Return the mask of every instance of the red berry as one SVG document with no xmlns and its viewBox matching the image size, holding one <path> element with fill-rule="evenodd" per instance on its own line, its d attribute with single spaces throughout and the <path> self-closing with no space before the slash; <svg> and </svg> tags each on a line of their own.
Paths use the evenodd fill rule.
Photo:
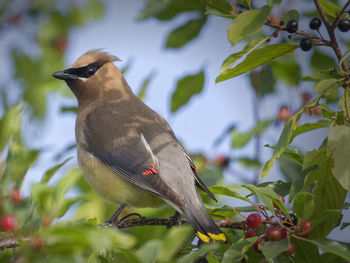
<svg viewBox="0 0 350 263">
<path fill-rule="evenodd" d="M 282 239 L 282 232 L 280 228 L 278 227 L 273 227 L 267 230 L 267 236 L 270 241 L 278 241 Z"/>
<path fill-rule="evenodd" d="M 259 214 L 256 213 L 252 213 L 254 214 L 251 214 L 247 217 L 246 222 L 249 227 L 254 229 L 259 228 L 259 227 L 261 224 L 262 220 Z"/>
<path fill-rule="evenodd" d="M 17 204 L 21 202 L 22 200 L 22 198 L 19 190 L 15 189 L 14 188 L 10 195 L 10 199 L 11 199 L 13 203 Z"/>
<path fill-rule="evenodd" d="M 18 229 L 18 221 L 16 217 L 12 215 L 5 215 L 1 220 L 1 225 L 3 230 L 9 232 L 10 232 L 14 231 Z"/>
<path fill-rule="evenodd" d="M 285 200 L 283 196 L 282 195 L 278 195 L 279 199 L 281 200 L 284 205 L 285 201 Z M 276 208 L 279 208 L 276 203 L 273 202 L 273 206 Z"/>
<path fill-rule="evenodd" d="M 56 49 L 57 50 L 62 53 L 66 50 L 68 44 L 68 40 L 66 36 L 62 36 L 58 38 L 54 41 L 54 45 Z"/>
<path fill-rule="evenodd" d="M 307 233 L 310 234 L 313 230 L 313 228 L 311 228 L 310 223 L 310 221 L 308 220 L 304 220 L 301 225 L 302 230 Z"/>
<path fill-rule="evenodd" d="M 289 120 L 292 116 L 292 114 L 287 106 L 281 106 L 279 110 L 278 117 L 278 119 L 283 120 Z"/>
<path fill-rule="evenodd" d="M 33 249 L 34 250 L 38 251 L 41 250 L 44 245 L 44 243 L 43 239 L 42 239 L 39 237 L 33 237 L 31 240 L 31 245 Z"/>
<path fill-rule="evenodd" d="M 258 236 L 258 233 L 256 231 L 252 230 L 248 230 L 245 234 L 246 238 L 248 238 Z"/>
<path fill-rule="evenodd" d="M 265 238 L 261 238 L 261 239 L 253 244 L 253 246 L 254 250 L 258 252 L 259 253 L 261 253 L 261 250 L 259 249 L 259 245 L 263 245 L 266 241 Z"/>
<path fill-rule="evenodd" d="M 283 253 L 287 255 L 291 255 L 290 256 L 294 253 L 295 249 L 295 247 L 293 243 L 291 242 L 290 241 L 288 250 L 284 251 Z"/>
</svg>

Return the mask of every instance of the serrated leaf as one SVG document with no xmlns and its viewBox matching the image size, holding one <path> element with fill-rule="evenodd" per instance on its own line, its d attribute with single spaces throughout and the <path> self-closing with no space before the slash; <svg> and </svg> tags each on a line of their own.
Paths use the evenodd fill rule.
<svg viewBox="0 0 350 263">
<path fill-rule="evenodd" d="M 287 183 L 280 180 L 276 180 L 278 181 L 269 182 L 265 182 L 258 185 L 256 186 L 261 187 L 265 187 L 270 189 L 274 192 L 278 194 L 282 194 L 280 195 L 285 196 L 289 193 L 290 186 L 291 188 L 291 183 Z"/>
<path fill-rule="evenodd" d="M 171 102 L 171 112 L 174 112 L 187 103 L 192 97 L 192 96 L 201 92 L 204 86 L 204 72 L 202 69 L 200 72 L 192 75 L 188 75 L 179 80 L 177 83 L 176 89 L 172 95 Z"/>
<path fill-rule="evenodd" d="M 223 74 L 219 75 L 216 79 L 216 83 L 226 80 L 245 73 L 275 59 L 276 58 L 285 54 L 293 52 L 296 48 L 300 47 L 298 45 L 284 44 L 274 44 L 255 50 L 248 54 L 245 60 L 232 69 L 228 70 Z"/>
<path fill-rule="evenodd" d="M 310 193 L 306 192 L 303 192 L 296 194 L 294 199 L 293 210 L 296 214 L 299 217 L 305 220 L 310 219 L 314 211 L 315 204 L 314 200 L 314 196 Z"/>
<path fill-rule="evenodd" d="M 320 248 L 320 249 L 326 253 L 331 253 L 337 255 L 342 258 L 343 258 L 348 261 L 350 261 L 350 251 L 348 247 L 338 242 L 333 240 L 328 240 L 325 239 L 321 240 L 310 240 L 310 242 L 314 244 Z"/>
<path fill-rule="evenodd" d="M 266 6 L 265 7 L 258 9 L 253 10 L 244 12 L 237 16 L 228 29 L 228 37 L 230 41 L 233 45 L 253 34 L 260 30 L 269 16 L 271 8 Z"/>
<path fill-rule="evenodd" d="M 241 148 L 245 146 L 252 138 L 254 136 L 258 135 L 266 130 L 272 122 L 272 120 L 262 120 L 264 121 L 259 121 L 252 129 L 245 133 L 240 133 L 234 130 L 233 131 L 231 144 L 233 148 Z"/>
<path fill-rule="evenodd" d="M 167 38 L 167 41 L 165 47 L 168 48 L 179 48 L 183 46 L 199 35 L 200 32 L 202 28 L 206 21 L 206 17 L 205 16 L 199 19 L 190 20 L 181 26 L 172 31 Z"/>
<path fill-rule="evenodd" d="M 334 88 L 340 85 L 340 84 L 337 79 L 324 79 L 317 83 L 315 89 L 315 93 L 321 94 L 332 88 Z"/>
<path fill-rule="evenodd" d="M 263 244 L 264 245 L 259 245 L 259 248 L 267 259 L 272 259 L 276 257 L 284 251 L 285 251 L 288 249 L 289 245 L 288 239 L 284 239 L 280 241 L 268 241 Z"/>
</svg>

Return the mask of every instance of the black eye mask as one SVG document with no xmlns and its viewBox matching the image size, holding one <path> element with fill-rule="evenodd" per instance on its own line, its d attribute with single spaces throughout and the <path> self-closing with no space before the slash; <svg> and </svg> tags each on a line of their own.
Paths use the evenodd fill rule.
<svg viewBox="0 0 350 263">
<path fill-rule="evenodd" d="M 88 78 L 95 74 L 97 71 L 97 70 L 103 65 L 97 62 L 95 62 L 86 66 L 78 68 L 71 68 L 64 70 L 64 73 L 66 73 L 77 76 L 78 77 L 84 78 Z"/>
</svg>

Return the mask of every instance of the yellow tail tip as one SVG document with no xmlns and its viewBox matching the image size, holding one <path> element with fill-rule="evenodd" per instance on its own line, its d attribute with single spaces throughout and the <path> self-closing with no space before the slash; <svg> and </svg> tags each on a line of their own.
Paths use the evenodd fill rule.
<svg viewBox="0 0 350 263">
<path fill-rule="evenodd" d="M 199 239 L 206 243 L 209 243 L 213 238 L 213 240 L 227 242 L 227 240 L 225 234 L 221 233 L 219 234 L 207 233 L 207 235 L 202 233 L 198 231 L 196 233 Z"/>
<path fill-rule="evenodd" d="M 221 233 L 220 234 L 216 234 L 208 233 L 209 237 L 210 237 L 215 240 L 220 240 L 224 242 L 228 241 L 227 240 L 225 234 Z"/>
<path fill-rule="evenodd" d="M 199 239 L 206 243 L 209 243 L 210 241 L 210 237 L 198 231 L 197 231 L 196 235 L 197 235 Z"/>
</svg>

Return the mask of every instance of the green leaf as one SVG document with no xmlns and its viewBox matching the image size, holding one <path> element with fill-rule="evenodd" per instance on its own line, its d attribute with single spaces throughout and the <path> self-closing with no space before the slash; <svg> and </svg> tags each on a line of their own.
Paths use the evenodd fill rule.
<svg viewBox="0 0 350 263">
<path fill-rule="evenodd" d="M 157 252 L 162 243 L 162 241 L 160 240 L 154 239 L 147 242 L 141 247 L 137 250 L 137 254 L 140 259 L 142 259 L 142 262 L 147 263 L 152 263 L 156 262 L 156 260 Z"/>
<path fill-rule="evenodd" d="M 317 83 L 315 89 L 315 93 L 321 94 L 332 88 L 334 88 L 340 85 L 340 84 L 337 79 L 324 79 Z"/>
<path fill-rule="evenodd" d="M 252 169 L 257 170 L 261 167 L 261 163 L 260 162 L 258 159 L 254 159 L 246 157 L 239 157 L 238 159 L 237 157 L 237 162 L 241 165 L 247 168 L 251 168 Z"/>
<path fill-rule="evenodd" d="M 233 191 L 227 187 L 223 186 L 212 186 L 208 188 L 213 194 L 217 194 L 229 196 L 243 200 L 249 202 L 249 199 L 246 198 L 237 193 L 238 192 Z"/>
<path fill-rule="evenodd" d="M 266 39 L 268 38 L 261 38 L 259 39 L 255 39 L 253 40 L 248 44 L 239 52 L 232 54 L 228 57 L 225 60 L 222 65 L 220 70 L 221 74 L 223 74 L 237 61 L 249 53 L 253 50 L 254 50 L 268 40 Z"/>
<path fill-rule="evenodd" d="M 258 122 L 255 127 L 252 128 L 252 129 L 245 133 L 240 133 L 234 130 L 232 136 L 232 143 L 231 143 L 233 148 L 241 148 L 245 146 L 252 138 L 253 137 L 260 134 L 266 130 L 272 122 L 272 120 L 264 120 Z"/>
<path fill-rule="evenodd" d="M 173 227 L 167 234 L 167 235 L 160 245 L 157 255 L 157 259 L 161 262 L 169 262 L 182 247 L 185 241 L 187 241 L 192 234 L 193 234 L 193 230 L 192 227 L 188 226 L 182 226 L 180 227 Z"/>
<path fill-rule="evenodd" d="M 340 11 L 340 8 L 338 6 L 331 3 L 326 0 L 319 0 L 320 3 L 322 8 L 327 15 L 333 18 L 335 18 Z"/>
<path fill-rule="evenodd" d="M 42 183 L 47 184 L 55 173 L 65 164 L 70 160 L 73 158 L 71 157 L 70 157 L 66 159 L 62 162 L 46 171 L 41 181 Z"/>
<path fill-rule="evenodd" d="M 332 171 L 335 177 L 338 181 L 342 187 L 348 191 L 350 191 L 350 161 L 349 163 L 350 157 L 350 127 L 343 125 L 331 125 L 328 130 L 327 153 L 328 156 L 332 156 L 334 161 L 334 166 L 332 167 Z"/>
<path fill-rule="evenodd" d="M 229 79 L 247 72 L 260 66 L 276 58 L 285 54 L 293 52 L 296 48 L 300 47 L 298 45 L 284 44 L 274 44 L 255 50 L 248 54 L 245 60 L 232 69 L 228 70 L 223 74 L 219 75 L 216 79 L 216 83 Z"/>
<path fill-rule="evenodd" d="M 282 21 L 286 24 L 289 20 L 294 20 L 299 21 L 299 19 L 300 15 L 298 11 L 294 9 L 291 9 L 289 10 L 282 16 L 281 21 Z"/>
<path fill-rule="evenodd" d="M 326 120 L 319 120 L 318 122 L 314 123 L 305 123 L 307 124 L 300 125 L 296 127 L 292 134 L 292 139 L 298 135 L 309 131 L 321 128 L 326 128 L 330 126 L 330 121 Z"/>
<path fill-rule="evenodd" d="M 286 196 L 289 192 L 290 186 L 291 188 L 291 183 L 287 183 L 280 180 L 276 180 L 278 181 L 269 182 L 265 182 L 258 185 L 258 187 L 265 187 L 272 190 L 274 192 L 283 196 Z"/>
<path fill-rule="evenodd" d="M 340 209 L 329 209 L 322 211 L 322 213 L 315 218 L 316 219 L 311 220 L 311 226 L 314 227 L 315 227 L 329 218 L 334 215 L 338 216 L 340 212 L 341 213 L 342 210 Z"/>
<path fill-rule="evenodd" d="M 272 93 L 275 92 L 276 79 L 271 68 L 269 64 L 267 64 L 262 66 L 260 71 L 251 71 L 250 78 L 251 83 L 257 95 L 261 98 L 265 97 L 264 96 Z"/>
<path fill-rule="evenodd" d="M 275 75 L 276 75 L 278 79 L 280 79 L 285 82 L 288 86 L 298 86 L 300 82 L 301 76 L 301 71 L 300 66 L 297 62 L 295 58 L 294 54 L 287 54 L 285 55 L 280 57 L 271 63 L 271 66 Z"/>
<path fill-rule="evenodd" d="M 317 246 L 309 242 L 298 239 L 292 238 L 291 241 L 295 246 L 295 251 L 294 255 L 295 259 L 295 262 L 310 263 L 320 263 L 320 259 L 319 250 Z"/>
<path fill-rule="evenodd" d="M 253 10 L 244 12 L 237 16 L 228 29 L 228 37 L 230 41 L 233 45 L 253 34 L 257 32 L 261 29 L 270 14 L 271 8 L 266 6 L 265 7 L 258 9 Z"/>
<path fill-rule="evenodd" d="M 201 2 L 205 4 L 207 6 L 207 10 L 205 14 L 212 14 L 218 16 L 226 17 L 230 17 L 232 18 L 236 16 L 234 10 L 230 4 L 225 0 L 201 0 Z"/>
<path fill-rule="evenodd" d="M 321 72 L 325 70 L 333 69 L 336 65 L 336 64 L 333 58 L 330 57 L 324 53 L 321 52 L 316 49 L 315 49 L 310 61 L 311 65 L 312 76 L 315 78 L 324 78 Z"/>
<path fill-rule="evenodd" d="M 288 249 L 289 245 L 288 239 L 284 239 L 280 241 L 268 241 L 263 244 L 264 245 L 259 245 L 259 248 L 262 252 L 264 256 L 268 259 L 272 259 L 276 257 L 284 251 L 285 251 Z"/>
<path fill-rule="evenodd" d="M 154 71 L 151 71 L 145 79 L 143 80 L 140 91 L 139 90 L 138 96 L 140 99 L 144 99 L 146 95 L 146 90 L 149 85 L 149 84 L 153 78 L 155 74 Z"/>
<path fill-rule="evenodd" d="M 294 199 L 293 210 L 299 218 L 301 218 L 305 220 L 310 219 L 314 211 L 315 204 L 314 200 L 314 196 L 310 193 L 306 192 L 301 192 L 297 194 L 296 194 Z"/>
<path fill-rule="evenodd" d="M 242 238 L 237 242 L 236 242 L 229 247 L 225 252 L 223 256 L 222 263 L 229 263 L 234 262 L 237 260 L 241 260 L 243 256 L 248 250 L 257 240 L 259 238 L 252 238 L 248 239 Z"/>
<path fill-rule="evenodd" d="M 201 18 L 188 21 L 188 22 L 172 31 L 168 37 L 167 36 L 166 48 L 179 48 L 183 46 L 193 39 L 198 36 L 202 28 L 206 21 L 206 17 L 205 16 Z"/>
<path fill-rule="evenodd" d="M 311 218 L 311 221 L 320 217 L 323 211 L 331 209 L 341 209 L 343 205 L 346 196 L 346 192 L 333 175 L 331 170 L 333 166 L 333 159 L 327 156 L 326 152 L 326 148 L 320 148 L 322 149 L 309 152 L 305 155 L 303 168 L 304 170 L 312 168 L 305 178 L 305 183 L 304 188 L 308 187 L 314 181 L 316 184 L 312 191 L 314 198 L 315 205 L 314 212 Z M 332 229 L 340 223 L 341 213 L 333 215 L 325 221 L 318 225 L 316 230 L 311 234 L 311 238 L 323 238 L 329 234 Z"/>
<path fill-rule="evenodd" d="M 186 76 L 181 79 L 177 82 L 176 90 L 175 91 L 172 95 L 171 104 L 171 112 L 174 112 L 184 105 L 190 100 L 192 96 L 201 92 L 204 86 L 204 79 L 205 79 L 203 70 L 199 71 L 201 72 L 195 74 Z"/>
<path fill-rule="evenodd" d="M 331 253 L 337 255 L 342 258 L 343 258 L 348 261 L 350 261 L 350 251 L 348 247 L 338 242 L 333 240 L 328 240 L 325 239 L 321 240 L 310 240 L 310 242 L 314 244 L 320 248 L 320 249 L 326 253 Z"/>
<path fill-rule="evenodd" d="M 15 105 L 6 111 L 6 112 L 0 121 L 0 152 L 2 152 L 4 148 L 7 144 L 10 139 L 14 134 L 19 132 L 20 127 L 21 119 L 22 106 L 18 105 Z"/>
<path fill-rule="evenodd" d="M 287 215 L 288 211 L 285 206 L 280 199 L 278 195 L 269 188 L 265 187 L 258 187 L 254 185 L 248 184 L 242 185 L 242 186 L 250 190 L 253 194 L 257 196 L 258 199 L 262 201 L 267 208 L 271 211 L 274 211 L 273 204 L 274 203 L 280 208 L 283 213 Z"/>
</svg>

